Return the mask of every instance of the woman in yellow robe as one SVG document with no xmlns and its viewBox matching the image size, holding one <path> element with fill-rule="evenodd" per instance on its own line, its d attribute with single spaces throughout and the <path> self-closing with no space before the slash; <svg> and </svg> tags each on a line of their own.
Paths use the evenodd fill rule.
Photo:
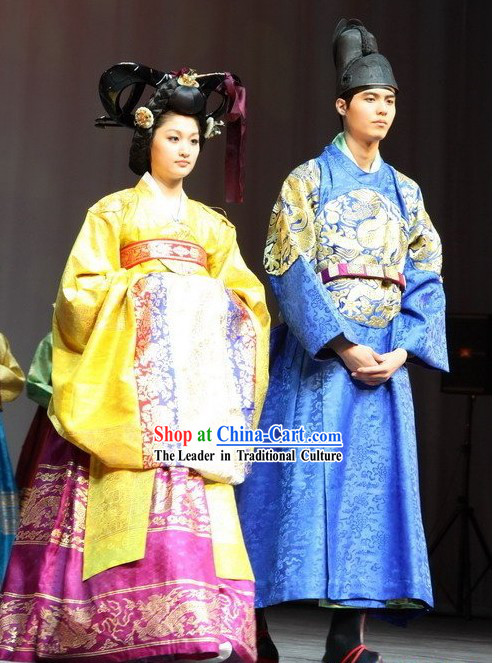
<svg viewBox="0 0 495 663">
<path fill-rule="evenodd" d="M 105 107 L 115 122 L 129 125 L 129 104 L 120 110 L 118 96 L 125 84 L 134 86 L 130 98 L 135 106 L 138 87 L 145 81 L 158 89 L 150 101 L 131 115 L 136 127 L 129 166 L 143 177 L 134 188 L 111 194 L 91 207 L 65 268 L 56 302 L 53 326 L 53 395 L 48 411 L 53 427 L 43 435 L 44 447 L 21 516 L 21 528 L 7 576 L 0 611 L 0 659 L 34 661 L 37 657 L 84 661 L 175 660 L 225 660 L 254 661 L 253 578 L 239 526 L 232 485 L 243 480 L 243 464 L 218 460 L 180 462 L 177 442 L 165 444 L 170 462 L 158 462 L 153 431 L 157 425 L 195 434 L 223 425 L 255 425 L 266 390 L 269 319 L 262 285 L 247 268 L 238 249 L 234 226 L 222 215 L 185 195 L 181 182 L 192 170 L 205 138 L 218 132 L 216 119 L 226 111 L 242 125 L 243 92 L 238 79 L 228 74 L 198 76 L 186 70 L 169 76 L 137 65 L 125 64 L 105 72 L 99 87 Z M 208 118 L 205 101 L 212 89 L 223 95 L 223 104 Z M 215 452 L 214 441 L 192 446 Z"/>
</svg>

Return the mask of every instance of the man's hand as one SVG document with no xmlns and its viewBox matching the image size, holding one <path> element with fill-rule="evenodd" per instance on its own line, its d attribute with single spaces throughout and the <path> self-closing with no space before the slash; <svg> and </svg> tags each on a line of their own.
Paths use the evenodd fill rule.
<svg viewBox="0 0 495 663">
<path fill-rule="evenodd" d="M 399 348 L 391 352 L 385 353 L 381 355 L 373 352 L 374 357 L 377 359 L 377 364 L 373 366 L 371 365 L 358 367 L 351 373 L 352 377 L 365 383 L 370 386 L 375 386 L 385 382 L 404 364 L 407 359 L 407 351 L 401 348 Z"/>
<path fill-rule="evenodd" d="M 371 347 L 363 345 L 350 343 L 342 334 L 331 341 L 329 345 L 339 356 L 351 373 L 356 372 L 359 368 L 366 367 L 377 367 L 381 358 L 379 354 L 375 353 Z"/>
</svg>

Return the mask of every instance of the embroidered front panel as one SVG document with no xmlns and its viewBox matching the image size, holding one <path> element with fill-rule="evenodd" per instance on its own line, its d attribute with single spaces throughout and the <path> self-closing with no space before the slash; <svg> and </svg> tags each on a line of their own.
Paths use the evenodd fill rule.
<svg viewBox="0 0 495 663">
<path fill-rule="evenodd" d="M 366 266 L 381 265 L 403 271 L 408 245 L 408 232 L 407 221 L 403 218 L 399 209 L 391 200 L 370 189 L 357 189 L 329 201 L 315 219 L 315 228 L 317 240 L 315 267 L 318 272 L 331 265 L 342 263 L 359 263 Z M 352 320 L 371 327 L 385 327 L 399 313 L 401 304 L 401 291 L 397 284 L 375 279 L 357 278 L 343 278 L 333 280 L 326 286 L 339 312 Z"/>
<path fill-rule="evenodd" d="M 137 327 L 135 362 L 135 373 L 139 403 L 143 444 L 143 463 L 146 468 L 165 466 L 188 466 L 198 470 L 230 481 L 235 479 L 225 472 L 244 473 L 242 464 L 229 469 L 228 463 L 213 459 L 196 462 L 193 458 L 181 461 L 178 451 L 216 451 L 211 436 L 209 442 L 198 438 L 199 431 L 216 431 L 220 425 L 249 426 L 254 412 L 255 362 L 256 342 L 255 331 L 249 313 L 241 301 L 233 294 L 226 290 L 221 281 L 197 276 L 181 276 L 174 274 L 152 274 L 139 280 L 132 290 Z M 193 434 L 186 449 L 182 437 L 175 437 L 175 431 L 189 431 Z M 168 457 L 161 460 L 154 456 L 154 448 L 165 449 Z M 161 426 L 162 439 L 156 439 L 155 428 Z"/>
</svg>

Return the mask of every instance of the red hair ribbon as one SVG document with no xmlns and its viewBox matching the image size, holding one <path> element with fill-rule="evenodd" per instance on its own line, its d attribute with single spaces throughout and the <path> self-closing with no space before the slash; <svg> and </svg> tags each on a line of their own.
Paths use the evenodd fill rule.
<svg viewBox="0 0 495 663">
<path fill-rule="evenodd" d="M 227 202 L 243 202 L 245 167 L 246 112 L 246 91 L 244 87 L 235 81 L 231 74 L 226 72 L 224 82 L 216 89 L 220 92 L 222 86 L 226 90 L 229 101 L 230 110 L 225 117 L 227 127 L 226 134 L 225 177 L 225 198 Z"/>
</svg>

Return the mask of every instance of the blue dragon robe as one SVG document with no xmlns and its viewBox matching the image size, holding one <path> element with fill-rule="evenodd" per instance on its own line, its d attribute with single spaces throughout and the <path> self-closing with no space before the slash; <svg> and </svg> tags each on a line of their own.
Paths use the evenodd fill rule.
<svg viewBox="0 0 495 663">
<path fill-rule="evenodd" d="M 317 598 L 328 604 L 365 608 L 431 606 L 433 601 L 426 545 L 421 517 L 413 404 L 407 366 L 402 366 L 386 383 L 371 388 L 353 379 L 340 358 L 325 345 L 339 334 L 382 353 L 401 347 L 408 351 L 410 359 L 432 368 L 447 370 L 440 240 L 425 210 L 419 186 L 380 159 L 374 172 L 365 172 L 333 143 L 318 157 L 296 168 L 287 178 L 272 213 L 264 261 L 285 322 L 272 332 L 270 384 L 260 425 L 265 430 L 274 423 L 289 429 L 304 426 L 308 435 L 315 431 L 341 431 L 343 442 L 343 462 L 254 463 L 252 472 L 238 489 L 238 505 L 246 543 L 255 574 L 258 608 L 291 600 Z M 378 278 L 337 278 L 324 285 L 318 273 L 337 263 L 372 266 L 388 266 L 406 275 L 405 291 L 392 281 Z"/>
</svg>

